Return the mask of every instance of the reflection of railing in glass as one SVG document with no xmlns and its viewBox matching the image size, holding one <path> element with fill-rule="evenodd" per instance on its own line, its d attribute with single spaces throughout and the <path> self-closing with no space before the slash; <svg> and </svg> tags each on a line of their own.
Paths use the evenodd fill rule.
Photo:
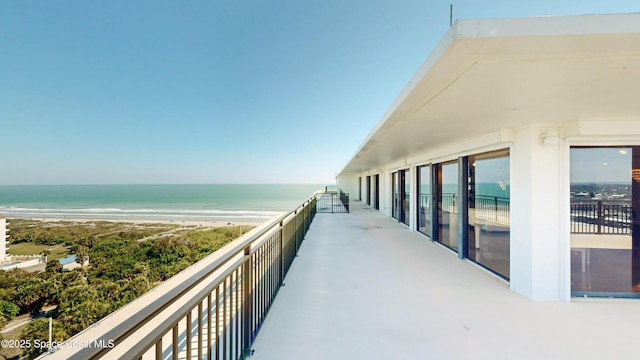
<svg viewBox="0 0 640 360">
<path fill-rule="evenodd" d="M 475 216 L 477 219 L 481 219 L 493 222 L 497 224 L 509 226 L 510 224 L 510 200 L 509 198 L 481 195 L 477 195 L 475 198 Z"/>
<path fill-rule="evenodd" d="M 605 202 L 601 200 L 594 201 L 576 202 L 571 203 L 571 233 L 600 234 L 631 234 L 631 204 L 627 202 Z M 475 217 L 502 225 L 510 226 L 510 198 L 479 195 L 475 197 Z M 455 193 L 444 193 L 442 195 L 441 210 L 451 213 L 458 213 L 457 197 Z M 429 194 L 420 195 L 420 209 L 428 209 Z"/>
<path fill-rule="evenodd" d="M 346 193 L 341 190 L 339 192 L 340 196 L 340 200 L 347 213 L 349 212 L 349 193 Z"/>
<path fill-rule="evenodd" d="M 631 202 L 616 202 L 597 200 L 596 201 L 571 202 L 571 233 L 596 234 L 631 234 Z M 475 219 L 483 219 L 497 224 L 510 226 L 510 198 L 481 195 L 476 195 L 475 200 Z M 441 210 L 451 213 L 458 213 L 456 193 L 444 193 L 442 195 Z M 427 208 L 430 195 L 420 195 L 420 204 L 422 210 Z"/>
<path fill-rule="evenodd" d="M 570 210 L 571 218 L 571 233 L 594 234 L 631 234 L 631 202 L 605 202 L 601 200 L 594 201 L 572 202 Z"/>
<path fill-rule="evenodd" d="M 458 212 L 457 207 L 457 194 L 453 193 L 443 193 L 442 196 L 441 210 L 451 213 L 456 213 Z"/>
<path fill-rule="evenodd" d="M 510 226 L 510 199 L 508 198 L 482 195 L 475 196 L 475 215 L 476 219 L 480 219 L 492 222 L 498 225 Z M 451 213 L 458 213 L 458 207 L 457 194 L 453 193 L 444 193 L 442 196 L 441 210 Z M 428 202 L 430 195 L 420 195 L 420 205 L 422 209 L 428 208 Z"/>
<path fill-rule="evenodd" d="M 419 204 L 421 211 L 425 211 L 423 210 L 428 209 L 431 207 L 430 204 L 429 199 L 430 201 L 430 196 L 429 194 L 423 195 L 425 194 L 421 194 L 420 197 L 420 202 Z"/>
</svg>

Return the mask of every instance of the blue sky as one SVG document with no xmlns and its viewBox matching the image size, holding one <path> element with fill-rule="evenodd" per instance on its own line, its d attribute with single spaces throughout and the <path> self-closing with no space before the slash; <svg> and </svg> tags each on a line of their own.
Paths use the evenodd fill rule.
<svg viewBox="0 0 640 360">
<path fill-rule="evenodd" d="M 632 148 L 572 148 L 570 154 L 571 182 L 586 182 L 590 183 L 603 182 L 608 182 L 631 183 L 632 157 Z"/>
<path fill-rule="evenodd" d="M 0 1 L 0 153 L 3 157 L 0 184 L 221 183 L 330 183 L 448 29 L 450 1 L 332 1 L 73 1 Z M 509 17 L 634 12 L 640 11 L 638 1 L 468 1 L 455 1 L 455 18 Z"/>
</svg>

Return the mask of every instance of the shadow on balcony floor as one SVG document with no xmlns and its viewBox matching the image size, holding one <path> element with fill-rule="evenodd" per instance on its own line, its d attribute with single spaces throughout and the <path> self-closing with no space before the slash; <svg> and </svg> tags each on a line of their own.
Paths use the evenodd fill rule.
<svg viewBox="0 0 640 360">
<path fill-rule="evenodd" d="M 632 357 L 637 353 L 637 327 L 640 322 L 640 303 L 632 300 L 597 300 L 565 302 L 533 302 L 511 291 L 506 283 L 469 262 L 459 260 L 454 253 L 391 219 L 356 202 L 352 204 L 352 214 L 318 214 L 315 219 L 296 259 L 254 344 L 255 360 L 320 359 L 548 359 Z"/>
</svg>

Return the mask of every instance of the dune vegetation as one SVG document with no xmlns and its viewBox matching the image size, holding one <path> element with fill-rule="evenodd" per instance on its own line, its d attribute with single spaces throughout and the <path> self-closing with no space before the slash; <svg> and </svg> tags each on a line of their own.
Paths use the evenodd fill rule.
<svg viewBox="0 0 640 360">
<path fill-rule="evenodd" d="M 36 249 L 50 256 L 44 271 L 28 271 L 17 269 L 9 271 L 0 271 L 0 328 L 16 317 L 41 316 L 46 310 L 46 317 L 53 317 L 55 341 L 64 340 L 138 297 L 159 283 L 167 279 L 238 237 L 251 228 L 247 226 L 208 228 L 170 224 L 137 224 L 117 222 L 48 222 L 28 220 L 11 220 L 10 236 L 12 249 L 22 249 L 21 254 Z M 5 333 L 4 338 L 18 338 L 44 341 L 48 340 L 48 319 L 38 319 L 29 322 L 18 334 L 14 332 Z M 89 258 L 89 266 L 63 272 L 59 259 L 69 255 L 76 255 L 77 260 Z M 16 349 L 0 349 L 0 355 L 9 358 L 16 355 Z M 24 355 L 36 357 L 39 349 L 26 349 Z"/>
</svg>

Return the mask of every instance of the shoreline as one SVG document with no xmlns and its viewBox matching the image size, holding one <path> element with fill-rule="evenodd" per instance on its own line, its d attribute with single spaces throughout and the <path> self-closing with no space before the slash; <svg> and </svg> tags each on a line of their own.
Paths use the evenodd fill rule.
<svg viewBox="0 0 640 360">
<path fill-rule="evenodd" d="M 131 219 L 123 218 L 119 219 L 111 218 L 73 218 L 39 217 L 25 218 L 15 217 L 13 218 L 6 218 L 9 223 L 13 220 L 27 220 L 50 223 L 62 222 L 81 223 L 104 222 L 123 223 L 127 223 L 139 225 L 144 224 L 166 224 L 184 226 L 189 226 L 215 228 L 237 226 L 257 226 L 269 220 L 260 221 L 256 220 L 244 220 L 238 221 L 230 219 L 228 220 L 176 220 L 154 219 Z"/>
</svg>

